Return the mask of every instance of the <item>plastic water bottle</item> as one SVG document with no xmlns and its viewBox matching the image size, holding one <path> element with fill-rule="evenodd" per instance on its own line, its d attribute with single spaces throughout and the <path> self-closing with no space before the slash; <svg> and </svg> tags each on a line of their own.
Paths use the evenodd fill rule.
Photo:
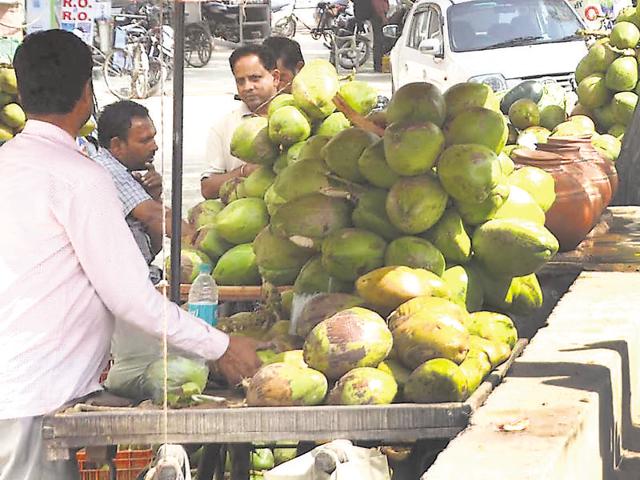
<svg viewBox="0 0 640 480">
<path fill-rule="evenodd" d="M 199 273 L 189 290 L 188 299 L 188 311 L 214 327 L 217 323 L 218 288 L 211 274 L 212 267 L 208 264 L 201 264 L 199 268 Z"/>
</svg>

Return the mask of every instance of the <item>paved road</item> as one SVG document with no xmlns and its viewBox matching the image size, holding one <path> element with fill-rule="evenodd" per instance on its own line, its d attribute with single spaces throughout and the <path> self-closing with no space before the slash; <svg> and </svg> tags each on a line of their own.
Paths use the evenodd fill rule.
<svg viewBox="0 0 640 480">
<path fill-rule="evenodd" d="M 188 67 L 185 71 L 183 172 L 183 216 L 187 209 L 202 200 L 199 187 L 199 175 L 204 169 L 203 155 L 208 127 L 214 120 L 234 107 L 235 84 L 228 65 L 228 57 L 233 49 L 232 45 L 218 42 L 210 62 L 206 67 L 198 69 Z M 158 142 L 160 149 L 156 156 L 156 168 L 163 171 L 166 198 L 170 200 L 172 136 L 172 104 L 171 85 L 166 85 L 165 96 L 157 96 L 141 101 L 149 110 L 158 130 Z M 369 82 L 384 95 L 390 95 L 390 75 L 374 73 L 370 61 L 356 77 Z M 301 45 L 305 59 L 328 58 L 328 51 L 319 40 L 314 42 L 307 34 L 302 33 L 295 36 Z M 118 99 L 109 93 L 100 77 L 100 73 L 96 71 L 95 88 L 100 108 Z"/>
</svg>

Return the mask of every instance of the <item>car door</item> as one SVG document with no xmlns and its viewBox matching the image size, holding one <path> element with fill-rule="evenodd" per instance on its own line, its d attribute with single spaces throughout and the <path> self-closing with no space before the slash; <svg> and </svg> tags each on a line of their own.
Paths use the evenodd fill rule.
<svg viewBox="0 0 640 480">
<path fill-rule="evenodd" d="M 443 38 L 442 17 L 437 5 L 429 3 L 422 5 L 414 11 L 406 41 L 399 59 L 400 74 L 398 75 L 401 84 L 424 81 L 436 84 L 442 89 L 445 82 L 445 76 L 446 67 L 443 57 Z M 440 46 L 438 51 L 427 51 L 423 48 L 426 40 L 435 40 L 439 40 Z"/>
<path fill-rule="evenodd" d="M 423 53 L 427 67 L 427 81 L 436 85 L 444 92 L 447 86 L 448 61 L 445 57 L 445 44 L 446 40 L 444 32 L 444 24 L 442 12 L 438 6 L 433 4 L 430 10 L 429 25 L 427 38 L 432 40 L 437 39 L 439 42 L 439 47 L 437 52 L 433 52 Z"/>
</svg>

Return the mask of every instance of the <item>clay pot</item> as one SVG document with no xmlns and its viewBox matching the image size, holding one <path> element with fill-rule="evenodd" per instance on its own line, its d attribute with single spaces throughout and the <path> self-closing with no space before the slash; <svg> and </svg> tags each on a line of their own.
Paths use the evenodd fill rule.
<svg viewBox="0 0 640 480">
<path fill-rule="evenodd" d="M 590 195 L 591 199 L 599 213 L 598 218 L 611 200 L 611 183 L 605 172 L 594 160 L 593 153 L 588 150 L 587 144 L 580 143 L 572 138 L 569 138 L 560 143 L 560 139 L 550 142 L 539 144 L 537 149 L 559 155 L 563 158 L 574 162 L 574 167 L 583 171 L 584 175 L 588 178 L 591 185 Z"/>
<path fill-rule="evenodd" d="M 578 158 L 578 149 L 574 147 L 559 153 L 541 150 L 534 151 L 524 148 L 517 149 L 511 154 L 516 165 L 528 165 L 543 169 L 554 177 L 556 198 L 552 206 L 546 213 L 545 225 L 558 239 L 560 246 L 560 251 L 567 251 L 575 249 L 597 223 L 602 212 L 603 204 L 600 192 L 591 182 L 589 176 L 591 172 L 579 165 Z"/>
<path fill-rule="evenodd" d="M 580 158 L 584 161 L 588 161 L 595 164 L 602 171 L 602 175 L 598 175 L 595 171 L 592 172 L 593 178 L 603 196 L 604 205 L 605 209 L 610 203 L 617 190 L 618 184 L 618 179 L 617 172 L 614 165 L 603 157 L 592 144 L 590 135 L 585 135 L 576 137 L 551 137 L 547 140 L 550 145 L 561 146 L 577 146 L 580 150 Z M 604 175 L 609 182 L 609 187 L 607 188 L 604 181 Z"/>
</svg>

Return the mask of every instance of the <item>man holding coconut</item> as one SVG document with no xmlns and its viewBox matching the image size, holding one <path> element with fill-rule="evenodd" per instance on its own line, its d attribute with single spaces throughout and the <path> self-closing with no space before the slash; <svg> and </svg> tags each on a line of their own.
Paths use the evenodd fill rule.
<svg viewBox="0 0 640 480">
<path fill-rule="evenodd" d="M 229 179 L 239 177 L 246 177 L 256 169 L 259 165 L 248 164 L 230 154 L 230 147 L 231 139 L 236 128 L 244 117 L 255 115 L 266 116 L 270 100 L 277 94 L 280 80 L 280 73 L 276 66 L 276 60 L 272 51 L 264 46 L 254 46 L 250 45 L 236 49 L 229 58 L 230 67 L 234 75 L 239 96 L 242 102 L 240 106 L 221 118 L 211 127 L 208 138 L 205 159 L 208 166 L 201 178 L 201 191 L 204 198 L 218 198 L 220 186 Z"/>
</svg>

